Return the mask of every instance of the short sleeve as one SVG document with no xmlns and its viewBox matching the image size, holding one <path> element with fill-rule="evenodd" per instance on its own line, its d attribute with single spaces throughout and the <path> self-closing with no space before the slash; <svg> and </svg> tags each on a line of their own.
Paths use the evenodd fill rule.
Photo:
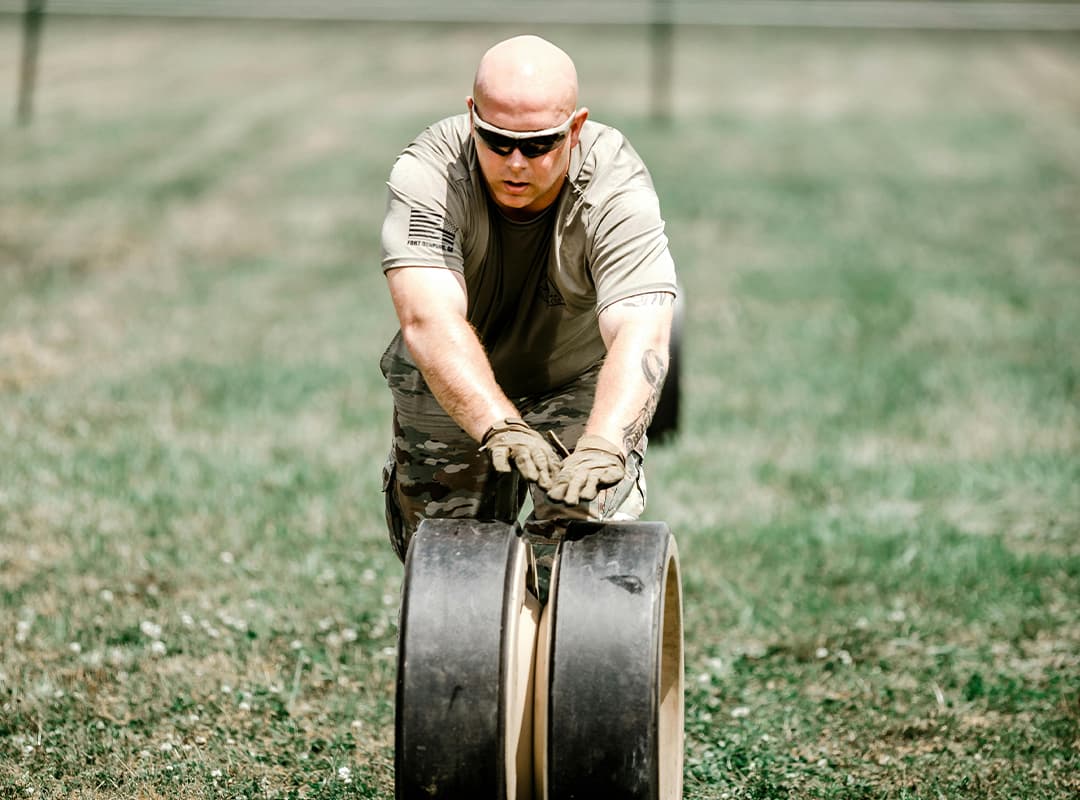
<svg viewBox="0 0 1080 800">
<path fill-rule="evenodd" d="M 635 181 L 632 185 L 611 194 L 597 212 L 589 256 L 589 266 L 596 289 L 597 310 L 601 311 L 608 306 L 625 298 L 644 293 L 677 291 L 675 266 L 668 247 L 668 241 L 656 193 L 646 181 Z"/>
<path fill-rule="evenodd" d="M 461 236 L 461 220 L 455 220 L 450 195 L 450 183 L 446 165 L 425 156 L 423 149 L 414 144 L 401 155 L 395 163 L 388 181 L 388 200 L 381 235 L 382 271 L 408 266 L 427 266 L 447 268 L 460 272 L 464 270 Z"/>
</svg>

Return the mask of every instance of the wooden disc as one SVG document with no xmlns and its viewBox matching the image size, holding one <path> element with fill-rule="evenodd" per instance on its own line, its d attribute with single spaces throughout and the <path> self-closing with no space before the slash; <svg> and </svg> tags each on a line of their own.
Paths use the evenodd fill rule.
<svg viewBox="0 0 1080 800">
<path fill-rule="evenodd" d="M 562 544 L 542 621 L 537 671 L 538 683 L 547 682 L 546 702 L 538 698 L 535 714 L 545 720 L 545 730 L 537 733 L 539 776 L 537 800 L 597 797 L 642 800 L 680 800 L 682 792 L 684 705 L 682 605 L 677 547 L 665 524 L 644 522 L 616 523 L 574 522 Z M 545 627 L 550 626 L 550 640 L 545 642 Z"/>
<path fill-rule="evenodd" d="M 548 714 L 550 691 L 550 651 L 552 639 L 552 606 L 551 599 L 558 580 L 559 557 L 557 550 L 549 580 L 549 601 L 542 609 L 538 629 L 535 653 L 534 680 L 534 705 L 533 709 L 534 731 L 534 755 L 533 759 L 534 773 L 534 800 L 548 800 L 547 771 L 549 718 Z"/>
<path fill-rule="evenodd" d="M 532 784 L 532 680 L 538 604 L 526 587 L 527 547 L 515 527 L 502 523 L 450 519 L 423 521 L 413 538 L 406 559 L 399 631 L 395 732 L 395 783 L 397 800 L 470 797 L 529 800 Z"/>
</svg>

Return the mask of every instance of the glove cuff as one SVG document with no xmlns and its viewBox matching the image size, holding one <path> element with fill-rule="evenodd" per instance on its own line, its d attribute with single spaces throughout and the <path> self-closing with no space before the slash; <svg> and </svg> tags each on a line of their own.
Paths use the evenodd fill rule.
<svg viewBox="0 0 1080 800">
<path fill-rule="evenodd" d="M 485 448 L 492 437 L 499 433 L 511 430 L 516 430 L 522 432 L 528 432 L 532 430 L 528 424 L 523 419 L 510 417 L 499 421 L 488 428 L 481 438 L 480 445 L 481 449 Z"/>
<path fill-rule="evenodd" d="M 597 435 L 583 435 L 578 441 L 574 452 L 579 452 L 583 450 L 596 450 L 604 452 L 617 457 L 621 463 L 625 466 L 626 458 L 620 447 L 601 436 Z"/>
</svg>

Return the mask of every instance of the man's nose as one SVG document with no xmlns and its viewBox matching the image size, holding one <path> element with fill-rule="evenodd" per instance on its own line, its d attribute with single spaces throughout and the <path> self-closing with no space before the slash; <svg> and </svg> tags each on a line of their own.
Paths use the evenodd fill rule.
<svg viewBox="0 0 1080 800">
<path fill-rule="evenodd" d="M 517 170 L 521 170 L 528 166 L 528 159 L 523 155 L 517 147 L 507 156 L 507 163 L 510 168 Z"/>
</svg>

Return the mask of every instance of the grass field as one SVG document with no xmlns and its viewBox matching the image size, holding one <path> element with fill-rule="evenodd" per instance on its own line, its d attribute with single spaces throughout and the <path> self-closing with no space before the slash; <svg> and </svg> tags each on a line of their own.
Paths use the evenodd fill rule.
<svg viewBox="0 0 1080 800">
<path fill-rule="evenodd" d="M 1059 36 L 680 30 L 672 124 L 649 122 L 646 34 L 628 29 L 542 29 L 578 58 L 585 105 L 629 134 L 653 170 L 688 299 L 681 436 L 650 453 L 651 518 L 668 520 L 681 544 L 687 622 L 687 798 L 1076 798 L 1080 788 L 1080 37 Z M 0 125 L 0 798 L 392 798 L 393 679 L 400 568 L 385 539 L 377 477 L 388 441 L 388 398 L 375 362 L 396 327 L 377 262 L 384 180 L 396 151 L 427 122 L 462 109 L 477 55 L 508 29 L 68 20 L 49 23 L 33 126 Z M 0 75 L 17 73 L 18 19 L 0 17 Z M 14 109 L 14 80 L 2 81 L 0 110 Z"/>
</svg>

